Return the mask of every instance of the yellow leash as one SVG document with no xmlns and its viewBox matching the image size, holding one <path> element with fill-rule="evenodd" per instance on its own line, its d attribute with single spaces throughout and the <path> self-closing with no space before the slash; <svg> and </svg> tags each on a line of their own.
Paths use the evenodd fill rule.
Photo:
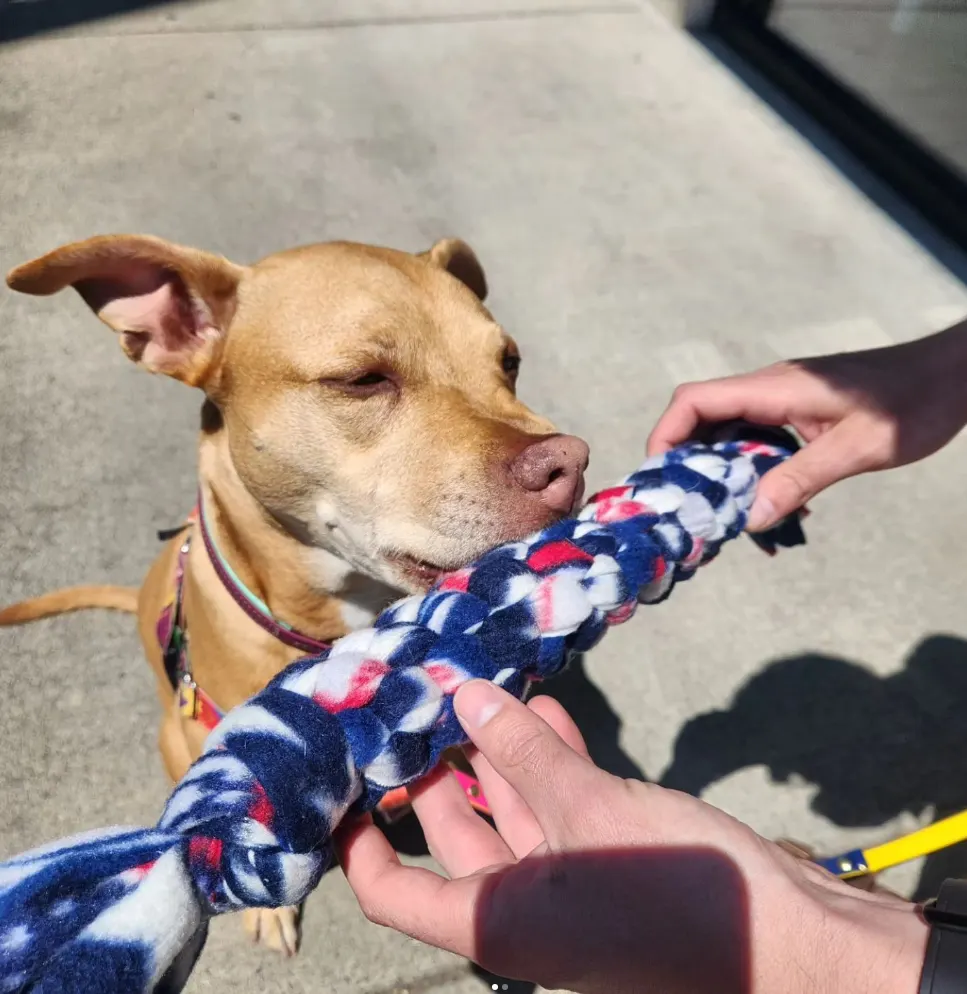
<svg viewBox="0 0 967 994">
<path fill-rule="evenodd" d="M 818 864 L 845 880 L 869 874 L 873 874 L 933 853 L 963 841 L 967 840 L 967 811 L 962 811 L 904 836 L 865 850 L 853 850 L 833 857 L 816 860 Z"/>
</svg>

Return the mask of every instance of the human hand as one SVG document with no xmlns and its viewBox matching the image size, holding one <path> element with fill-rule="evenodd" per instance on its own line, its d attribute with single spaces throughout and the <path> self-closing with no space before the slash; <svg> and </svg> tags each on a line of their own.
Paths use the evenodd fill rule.
<svg viewBox="0 0 967 994">
<path fill-rule="evenodd" d="M 886 348 L 779 363 L 752 373 L 680 386 L 648 439 L 648 455 L 660 454 L 689 439 L 700 425 L 740 418 L 760 424 L 792 426 L 808 444 L 797 454 L 762 477 L 747 527 L 755 532 L 772 526 L 832 484 L 860 473 L 896 467 L 922 459 L 945 445 L 967 422 L 967 326 L 966 322 L 927 338 Z"/>
<path fill-rule="evenodd" d="M 701 994 L 842 993 L 915 994 L 927 932 L 908 903 L 858 891 L 759 837 L 747 826 L 697 799 L 653 785 L 614 777 L 592 765 L 577 728 L 556 701 L 538 696 L 527 707 L 489 683 L 474 680 L 457 691 L 454 708 L 478 750 L 471 759 L 494 813 L 496 831 L 474 814 L 455 779 L 443 772 L 413 792 L 413 804 L 431 852 L 451 878 L 402 863 L 371 819 L 344 827 L 338 837 L 342 867 L 368 919 L 472 959 L 496 974 L 589 994 Z"/>
</svg>

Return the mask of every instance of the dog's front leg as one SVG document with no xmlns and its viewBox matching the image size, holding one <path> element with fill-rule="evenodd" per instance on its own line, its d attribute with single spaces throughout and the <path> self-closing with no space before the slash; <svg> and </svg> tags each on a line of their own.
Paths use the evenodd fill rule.
<svg viewBox="0 0 967 994">
<path fill-rule="evenodd" d="M 252 941 L 282 954 L 287 957 L 295 955 L 298 951 L 301 939 L 301 922 L 303 905 L 277 908 L 258 908 L 248 909 L 243 912 L 243 925 L 246 933 Z"/>
</svg>

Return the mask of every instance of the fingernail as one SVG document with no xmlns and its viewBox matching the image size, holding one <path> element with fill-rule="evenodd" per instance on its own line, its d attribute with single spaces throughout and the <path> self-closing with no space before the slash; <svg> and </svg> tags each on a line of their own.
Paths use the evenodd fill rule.
<svg viewBox="0 0 967 994">
<path fill-rule="evenodd" d="M 505 693 L 490 682 L 483 680 L 472 680 L 460 687 L 454 698 L 454 709 L 460 722 L 468 731 L 482 728 L 500 711 L 504 703 Z"/>
<path fill-rule="evenodd" d="M 758 531 L 766 529 L 773 524 L 776 517 L 776 513 L 774 505 L 768 497 L 762 496 L 756 498 L 750 511 L 747 526 L 749 531 Z"/>
</svg>

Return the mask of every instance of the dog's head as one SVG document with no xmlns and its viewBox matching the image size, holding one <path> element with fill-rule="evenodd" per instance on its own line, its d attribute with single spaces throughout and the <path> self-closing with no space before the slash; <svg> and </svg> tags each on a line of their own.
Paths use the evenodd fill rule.
<svg viewBox="0 0 967 994">
<path fill-rule="evenodd" d="M 425 588 L 441 570 L 466 564 L 490 546 L 531 532 L 570 512 L 581 497 L 588 452 L 585 442 L 559 433 L 516 398 L 518 348 L 483 306 L 487 283 L 477 258 L 465 243 L 448 238 L 420 255 L 345 243 L 320 244 L 280 253 L 249 267 L 147 236 L 103 236 L 63 247 L 11 271 L 7 281 L 14 290 L 46 296 L 71 284 L 98 316 L 118 333 L 125 353 L 141 366 L 201 388 L 218 412 L 216 431 L 223 432 L 238 478 L 263 508 L 301 542 L 330 551 L 368 575 L 409 591 Z"/>
</svg>

